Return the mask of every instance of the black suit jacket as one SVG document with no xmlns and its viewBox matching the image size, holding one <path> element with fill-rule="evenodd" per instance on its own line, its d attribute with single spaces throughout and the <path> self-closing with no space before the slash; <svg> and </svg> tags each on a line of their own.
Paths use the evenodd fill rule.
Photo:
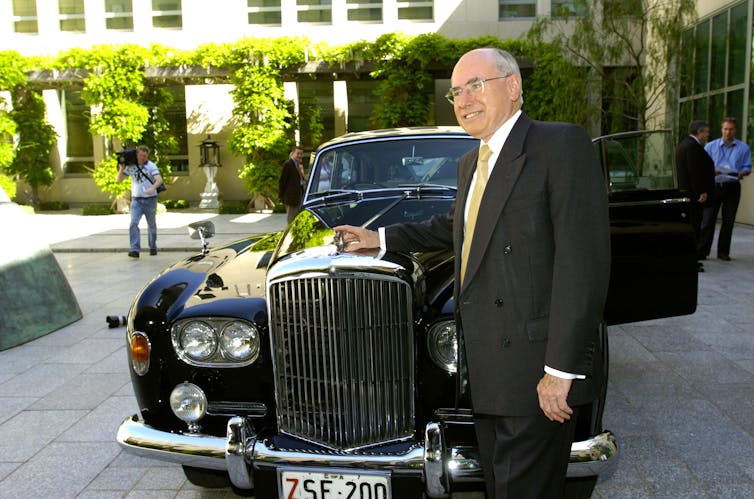
<svg viewBox="0 0 754 499">
<path fill-rule="evenodd" d="M 281 174 L 279 180 L 279 198 L 285 205 L 294 206 L 300 205 L 303 197 L 303 189 L 301 176 L 297 166 L 293 160 L 289 157 L 283 164 Z"/>
<path fill-rule="evenodd" d="M 574 125 L 533 121 L 522 113 L 515 124 L 494 166 L 480 208 L 464 285 L 459 287 L 460 258 L 456 258 L 455 304 L 463 334 L 473 406 L 476 413 L 504 416 L 522 416 L 540 414 L 536 386 L 547 366 L 564 372 L 587 375 L 587 380 L 574 380 L 568 402 L 576 406 L 595 399 L 603 379 L 598 337 L 608 287 L 610 262 L 608 209 L 605 183 L 590 140 L 583 129 Z M 464 210 L 478 154 L 477 148 L 463 157 L 459 163 L 457 200 L 450 213 L 419 224 L 402 224 L 386 227 L 386 243 L 389 250 L 414 251 L 453 247 L 459 256 L 463 242 Z"/>
<path fill-rule="evenodd" d="M 714 162 L 702 145 L 688 134 L 679 144 L 676 150 L 676 166 L 678 185 L 680 189 L 685 190 L 691 193 L 694 201 L 698 200 L 700 194 L 707 193 L 710 200 L 714 192 L 715 182 L 715 173 Z"/>
</svg>

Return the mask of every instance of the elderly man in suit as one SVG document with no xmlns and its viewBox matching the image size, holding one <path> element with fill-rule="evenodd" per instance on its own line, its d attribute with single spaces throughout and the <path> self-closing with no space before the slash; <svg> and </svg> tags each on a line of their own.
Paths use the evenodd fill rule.
<svg viewBox="0 0 754 499">
<path fill-rule="evenodd" d="M 522 112 L 522 79 L 515 58 L 500 49 L 475 49 L 463 55 L 454 68 L 447 98 L 452 102 L 457 120 L 469 134 L 482 140 L 479 148 L 467 153 L 459 162 L 457 199 L 450 213 L 420 223 L 400 224 L 373 231 L 351 226 L 336 227 L 348 251 L 357 252 L 380 246 L 392 251 L 419 251 L 451 247 L 456 251 L 455 305 L 467 363 L 476 430 L 488 498 L 562 497 L 574 428 L 573 419 L 576 408 L 595 399 L 603 379 L 599 351 L 599 331 L 608 287 L 610 263 L 608 210 L 604 179 L 586 132 L 573 124 L 535 122 Z"/>
<path fill-rule="evenodd" d="M 679 188 L 690 193 L 691 197 L 690 219 L 697 243 L 698 272 L 704 272 L 702 261 L 706 256 L 706 249 L 701 239 L 701 230 L 703 209 L 713 195 L 715 186 L 715 173 L 714 162 L 704 148 L 710 136 L 710 127 L 705 121 L 695 120 L 689 124 L 689 134 L 681 140 L 676 150 L 676 169 Z"/>
</svg>

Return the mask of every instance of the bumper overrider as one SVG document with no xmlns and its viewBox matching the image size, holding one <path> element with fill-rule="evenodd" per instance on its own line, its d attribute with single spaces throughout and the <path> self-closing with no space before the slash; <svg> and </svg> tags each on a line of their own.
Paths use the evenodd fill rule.
<svg viewBox="0 0 754 499">
<path fill-rule="evenodd" d="M 449 496 L 454 484 L 484 481 L 476 449 L 468 446 L 454 447 L 446 442 L 443 423 L 426 424 L 423 445 L 417 445 L 407 452 L 399 455 L 330 454 L 299 450 L 294 451 L 273 448 L 263 439 L 259 439 L 248 420 L 242 417 L 233 417 L 228 421 L 226 438 L 194 433 L 173 433 L 154 429 L 134 415 L 124 419 L 117 433 L 117 442 L 129 452 L 141 456 L 173 462 L 193 467 L 228 471 L 231 482 L 240 489 L 253 489 L 253 469 L 272 469 L 286 466 L 347 468 L 388 471 L 405 477 L 414 476 L 424 481 L 427 497 L 440 498 Z M 618 450 L 612 432 L 606 431 L 589 439 L 572 443 L 568 477 L 585 477 L 608 473 L 615 464 Z"/>
</svg>

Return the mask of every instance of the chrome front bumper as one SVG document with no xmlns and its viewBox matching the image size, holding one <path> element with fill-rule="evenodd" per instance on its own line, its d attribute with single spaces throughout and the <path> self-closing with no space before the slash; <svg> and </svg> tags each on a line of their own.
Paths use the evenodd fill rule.
<svg viewBox="0 0 754 499">
<path fill-rule="evenodd" d="M 476 449 L 471 447 L 448 447 L 441 423 L 428 423 L 425 429 L 424 445 L 418 445 L 402 455 L 364 455 L 330 454 L 284 450 L 270 447 L 266 440 L 259 440 L 248 421 L 241 417 L 233 417 L 228 422 L 226 438 L 197 434 L 178 434 L 153 429 L 135 415 L 125 419 L 118 429 L 117 440 L 128 452 L 145 457 L 169 461 L 194 467 L 227 471 L 233 484 L 240 489 L 250 489 L 254 487 L 252 468 L 273 468 L 283 466 L 307 466 L 387 470 L 403 476 L 414 475 L 424 481 L 427 495 L 433 498 L 448 497 L 454 483 L 483 482 L 483 477 Z M 568 477 L 593 476 L 609 472 L 616 462 L 617 448 L 613 433 L 606 431 L 587 440 L 573 443 L 568 470 Z"/>
</svg>

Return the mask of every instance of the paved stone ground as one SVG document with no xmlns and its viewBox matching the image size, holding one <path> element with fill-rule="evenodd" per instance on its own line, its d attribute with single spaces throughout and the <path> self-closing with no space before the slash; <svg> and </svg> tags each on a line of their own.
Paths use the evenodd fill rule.
<svg viewBox="0 0 754 499">
<path fill-rule="evenodd" d="M 114 442 L 116 427 L 137 409 L 127 370 L 123 328 L 107 329 L 104 316 L 126 314 L 135 294 L 155 273 L 185 255 L 179 252 L 198 247 L 198 242 L 188 239 L 185 224 L 208 217 L 217 224 L 218 234 L 211 244 L 237 239 L 247 234 L 277 230 L 284 222 L 284 215 L 219 216 L 203 213 L 169 214 L 158 217 L 160 254 L 133 260 L 127 258 L 127 218 L 65 215 L 33 215 L 25 224 L 29 235 L 40 234 L 48 242 L 71 284 L 85 317 L 80 321 L 38 339 L 0 353 L 0 498 L 212 498 L 235 497 L 230 489 L 202 490 L 186 482 L 180 466 L 129 456 Z M 754 285 L 754 227 L 739 225 L 734 229 L 733 262 L 709 260 L 700 279 L 699 308 L 694 315 L 619 326 L 610 328 L 611 372 L 604 426 L 618 434 L 621 458 L 616 473 L 598 483 L 594 498 L 754 498 L 754 309 L 750 303 Z M 24 234 L 6 234 L 5 245 Z"/>
</svg>

